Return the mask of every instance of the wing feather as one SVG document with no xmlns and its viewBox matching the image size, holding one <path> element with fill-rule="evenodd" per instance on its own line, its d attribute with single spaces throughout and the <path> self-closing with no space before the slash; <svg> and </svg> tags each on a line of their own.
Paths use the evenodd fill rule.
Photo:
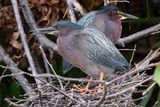
<svg viewBox="0 0 160 107">
<path fill-rule="evenodd" d="M 97 13 L 97 11 L 93 11 L 89 13 L 82 17 L 77 23 L 78 24 L 82 26 L 86 27 L 92 24 L 93 21 Z"/>
<path fill-rule="evenodd" d="M 119 69 L 124 69 L 128 67 L 129 65 L 127 61 L 118 50 L 114 45 L 103 33 L 98 30 L 94 28 L 89 27 L 84 29 L 81 35 L 85 35 L 85 38 L 83 39 L 87 40 L 87 45 L 86 43 L 87 49 L 87 54 L 88 58 L 89 58 L 95 62 L 102 65 L 107 66 L 114 67 L 112 68 Z"/>
</svg>

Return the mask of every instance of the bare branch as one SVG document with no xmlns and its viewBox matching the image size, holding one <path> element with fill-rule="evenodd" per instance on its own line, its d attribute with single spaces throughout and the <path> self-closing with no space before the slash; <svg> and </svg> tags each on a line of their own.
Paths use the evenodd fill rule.
<svg viewBox="0 0 160 107">
<path fill-rule="evenodd" d="M 17 104 L 13 102 L 7 98 L 3 99 L 8 103 L 9 103 L 10 106 L 19 107 L 26 107 L 22 104 Z"/>
<path fill-rule="evenodd" d="M 71 21 L 71 22 L 76 23 L 77 22 L 76 19 L 73 8 L 72 4 L 72 0 L 65 0 L 68 7 L 68 14 Z"/>
<path fill-rule="evenodd" d="M 139 86 L 144 83 L 148 81 L 153 79 L 153 76 L 152 76 L 148 78 L 139 83 L 138 83 L 135 85 L 131 87 L 125 89 L 121 91 L 114 94 L 108 95 L 105 97 L 109 98 L 117 96 L 122 94 L 128 91 L 134 91 L 137 86 Z"/>
<path fill-rule="evenodd" d="M 126 37 L 119 39 L 118 43 L 116 44 L 122 45 L 122 46 L 126 44 L 139 39 L 143 37 L 145 37 L 154 32 L 158 30 L 159 28 L 160 30 L 160 23 L 158 24 L 153 26 L 141 31 L 135 33 Z"/>
<path fill-rule="evenodd" d="M 105 100 L 107 93 L 107 86 L 104 84 L 103 94 L 99 101 L 97 101 L 97 103 L 93 106 L 96 107 L 100 107 L 100 106 L 103 102 Z"/>
<path fill-rule="evenodd" d="M 55 71 L 52 66 L 49 62 L 45 55 L 45 54 L 41 46 L 40 45 L 40 49 L 45 60 L 49 66 L 52 70 L 54 74 L 59 82 L 62 90 L 64 90 L 64 89 L 63 85 L 61 81 L 58 77 Z"/>
<path fill-rule="evenodd" d="M 10 71 L 16 76 L 14 76 L 17 80 L 21 87 L 24 89 L 25 93 L 30 93 L 29 96 L 31 97 L 35 95 L 35 93 L 32 89 L 30 84 L 29 84 L 27 79 L 21 74 L 22 75 L 16 75 L 23 72 L 19 72 L 21 71 L 16 69 L 18 69 L 17 65 L 12 61 L 13 60 L 9 57 L 10 56 L 6 54 L 4 49 L 0 46 L 0 60 L 4 61 L 5 64 L 9 66 L 7 67 L 17 68 L 15 69 L 10 69 Z"/>
<path fill-rule="evenodd" d="M 79 12 L 80 12 L 80 13 L 82 16 L 85 15 L 84 9 L 83 8 L 79 2 L 76 1 L 78 0 L 72 0 L 72 4 L 74 5 L 74 9 Z"/>
<path fill-rule="evenodd" d="M 108 85 L 109 85 L 115 82 L 116 81 L 126 77 L 127 76 L 139 71 L 142 71 L 152 66 L 147 65 L 151 62 L 150 61 L 159 56 L 160 56 L 160 54 L 159 49 L 151 53 L 147 56 L 146 57 L 145 59 L 136 65 L 136 67 L 135 67 L 130 70 L 128 70 L 130 71 L 121 76 L 112 80 L 105 84 Z M 157 64 L 151 64 L 149 65 L 155 66 L 159 63 L 155 63 Z"/>
<path fill-rule="evenodd" d="M 31 53 L 29 49 L 29 47 L 26 39 L 26 35 L 24 31 L 20 15 L 18 7 L 17 0 L 11 0 L 15 16 L 16 20 L 20 35 L 20 39 L 21 38 L 25 53 L 29 63 L 32 70 L 33 75 L 36 76 L 37 74 L 37 73 L 33 59 L 31 55 Z M 39 88 L 40 90 L 41 88 L 41 81 L 40 81 L 37 79 L 34 80 L 36 81 Z"/>
<path fill-rule="evenodd" d="M 29 7 L 28 0 L 19 0 L 20 3 L 22 8 L 22 11 L 26 21 L 28 24 L 30 28 L 30 29 L 34 30 L 38 30 L 37 29 L 36 23 L 31 12 L 30 8 Z M 36 36 L 38 40 L 42 47 L 44 47 L 52 51 L 52 52 L 57 51 L 57 47 L 56 44 L 51 41 L 47 38 L 46 38 L 44 34 L 38 33 L 34 36 Z"/>
</svg>

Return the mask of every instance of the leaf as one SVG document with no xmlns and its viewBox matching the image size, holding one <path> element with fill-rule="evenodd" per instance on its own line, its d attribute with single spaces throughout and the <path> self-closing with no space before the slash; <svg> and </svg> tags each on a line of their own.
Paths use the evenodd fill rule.
<svg viewBox="0 0 160 107">
<path fill-rule="evenodd" d="M 160 87 L 160 64 L 158 65 L 157 66 L 154 73 L 154 82 L 155 80 Z"/>
<path fill-rule="evenodd" d="M 160 89 L 159 91 L 157 101 L 156 101 L 154 106 L 152 107 L 159 107 L 160 105 Z"/>
<path fill-rule="evenodd" d="M 151 98 L 151 96 L 155 87 L 155 85 L 156 83 L 152 81 L 151 80 L 150 85 L 147 89 L 147 90 L 143 92 L 144 93 L 145 92 L 145 96 L 144 97 L 140 103 L 139 105 L 141 105 L 141 107 L 146 107 L 146 106 Z M 142 94 L 142 95 L 143 95 L 144 94 Z"/>
</svg>

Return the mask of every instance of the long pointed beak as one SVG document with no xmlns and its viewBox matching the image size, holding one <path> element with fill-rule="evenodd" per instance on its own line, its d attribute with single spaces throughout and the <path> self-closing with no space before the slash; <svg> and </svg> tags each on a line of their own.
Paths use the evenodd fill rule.
<svg viewBox="0 0 160 107">
<path fill-rule="evenodd" d="M 127 13 L 119 12 L 119 15 L 122 17 L 119 19 L 123 20 L 128 19 L 140 19 L 138 17 Z"/>
<path fill-rule="evenodd" d="M 56 29 L 51 27 L 46 27 L 48 28 L 42 28 L 35 30 L 30 31 L 34 33 L 32 34 L 36 34 L 40 33 L 43 34 L 41 33 L 45 34 L 48 34 L 53 35 L 58 33 L 56 32 L 60 32 Z"/>
</svg>

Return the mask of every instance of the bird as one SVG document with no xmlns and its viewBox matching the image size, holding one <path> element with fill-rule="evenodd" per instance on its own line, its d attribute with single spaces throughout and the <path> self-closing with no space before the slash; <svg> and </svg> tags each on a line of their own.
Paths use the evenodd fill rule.
<svg viewBox="0 0 160 107">
<path fill-rule="evenodd" d="M 87 74 L 95 78 L 100 77 L 101 73 L 103 74 L 105 78 L 109 79 L 116 70 L 124 70 L 128 69 L 130 65 L 129 64 L 128 62 L 115 46 L 111 41 L 104 33 L 93 27 L 85 27 L 69 21 L 61 21 L 57 22 L 51 26 L 50 27 L 37 29 L 35 32 L 34 30 L 35 34 L 37 30 L 41 33 L 52 33 L 57 36 L 57 45 L 58 53 L 67 61 L 71 64 L 80 69 Z"/>
<path fill-rule="evenodd" d="M 109 5 L 105 5 L 107 6 L 104 6 L 98 10 L 97 10 L 90 12 L 81 18 L 80 19 L 77 23 L 78 24 L 82 26 L 86 27 L 90 26 L 95 28 L 99 30 L 105 34 L 107 38 L 111 40 L 114 44 L 116 44 L 121 36 L 122 32 L 122 27 L 121 20 L 128 19 L 126 18 L 131 19 L 139 19 L 139 18 L 133 15 L 125 13 L 121 11 L 115 6 Z M 62 61 L 63 65 L 63 73 L 66 74 L 69 70 L 73 68 L 73 65 L 64 60 Z"/>
<path fill-rule="evenodd" d="M 122 27 L 121 20 L 128 19 L 139 19 L 139 18 L 133 15 L 126 13 L 125 13 L 121 11 L 115 6 L 109 5 L 105 5 L 107 6 L 104 6 L 98 10 L 90 12 L 81 18 L 80 19 L 77 23 L 78 24 L 85 27 L 90 26 L 94 27 L 102 32 L 115 44 L 116 44 L 121 36 L 122 32 Z"/>
</svg>

